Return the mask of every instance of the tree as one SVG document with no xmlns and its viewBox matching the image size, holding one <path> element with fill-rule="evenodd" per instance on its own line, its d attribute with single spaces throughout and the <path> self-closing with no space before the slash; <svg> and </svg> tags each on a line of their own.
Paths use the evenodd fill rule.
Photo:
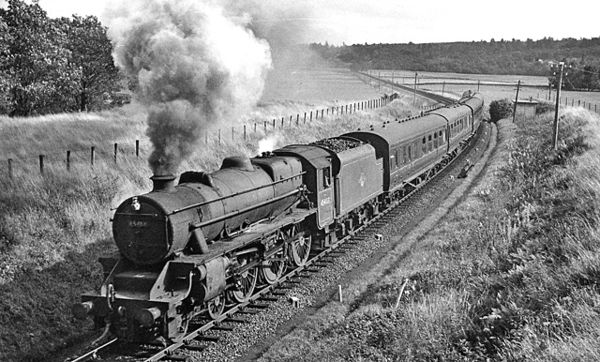
<svg viewBox="0 0 600 362">
<path fill-rule="evenodd" d="M 108 38 L 106 29 L 95 16 L 81 17 L 74 15 L 72 19 L 64 18 L 56 20 L 64 26 L 67 34 L 66 48 L 71 52 L 70 60 L 72 68 L 78 70 L 77 88 L 74 97 L 79 111 L 102 108 L 111 94 L 118 90 L 119 74 L 112 57 L 112 44 Z"/>
<path fill-rule="evenodd" d="M 11 115 L 28 115 L 34 113 L 43 113 L 56 112 L 71 108 L 69 104 L 68 94 L 72 93 L 77 85 L 75 81 L 77 75 L 70 70 L 68 60 L 70 56 L 70 52 L 62 47 L 66 38 L 65 33 L 48 18 L 45 12 L 35 0 L 30 5 L 20 0 L 8 0 L 8 7 L 0 10 L 0 16 L 7 25 L 9 38 L 8 49 L 10 56 L 5 65 L 8 73 L 14 77 L 10 85 L 10 96 L 12 100 Z"/>
<path fill-rule="evenodd" d="M 10 35 L 8 31 L 8 25 L 0 17 L 0 114 L 9 114 L 12 110 L 12 101 L 10 95 L 10 90 L 12 81 L 12 77 L 10 73 L 10 68 L 9 64 L 11 60 L 10 50 L 8 45 L 10 42 Z"/>
</svg>

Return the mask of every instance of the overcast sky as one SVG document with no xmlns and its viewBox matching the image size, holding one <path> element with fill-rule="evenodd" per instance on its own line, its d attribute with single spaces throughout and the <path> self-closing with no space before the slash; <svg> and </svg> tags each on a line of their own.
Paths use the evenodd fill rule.
<svg viewBox="0 0 600 362">
<path fill-rule="evenodd" d="M 337 44 L 370 43 L 443 42 L 518 38 L 523 40 L 527 38 L 538 39 L 548 36 L 558 39 L 566 37 L 587 38 L 600 36 L 600 2 L 587 0 L 558 1 L 554 0 L 506 0 L 500 1 L 464 0 L 431 0 L 415 1 L 391 0 L 298 0 L 298 3 L 311 9 L 310 15 L 304 18 L 291 18 L 284 20 L 291 22 L 302 22 L 309 25 L 303 37 L 305 42 L 326 42 Z M 51 17 L 68 16 L 74 13 L 81 15 L 96 15 L 103 20 L 106 6 L 113 0 L 40 0 L 40 4 Z"/>
</svg>

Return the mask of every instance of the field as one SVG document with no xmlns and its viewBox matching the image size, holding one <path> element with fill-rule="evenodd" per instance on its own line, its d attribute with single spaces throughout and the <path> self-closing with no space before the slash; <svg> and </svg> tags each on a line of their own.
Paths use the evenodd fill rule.
<svg viewBox="0 0 600 362">
<path fill-rule="evenodd" d="M 487 100 L 502 99 L 506 98 L 514 100 L 516 93 L 516 85 L 519 80 L 522 84 L 519 95 L 519 99 L 529 99 L 548 100 L 548 78 L 538 76 L 506 75 L 471 74 L 423 72 L 418 72 L 418 88 L 439 93 L 443 92 L 458 95 L 467 89 L 477 90 L 479 85 L 479 90 L 485 95 Z M 585 92 L 561 91 L 561 98 L 562 105 L 567 100 L 569 106 L 574 99 L 574 106 L 579 101 L 592 104 L 592 109 L 596 103 L 600 112 L 600 92 Z M 408 71 L 369 70 L 369 74 L 388 80 L 394 79 L 396 83 L 410 86 L 414 86 L 415 72 Z M 553 90 L 550 99 L 555 102 L 555 91 Z"/>
<path fill-rule="evenodd" d="M 21 119 L 0 118 L 0 132 L 7 136 L 0 146 L 3 157 L 13 159 L 13 179 L 9 178 L 4 158 L 0 172 L 0 294 L 11 297 L 0 300 L 0 360 L 46 360 L 47 353 L 74 342 L 86 335 L 91 323 L 72 320 L 70 306 L 79 299 L 80 293 L 98 288 L 101 282 L 101 268 L 97 261 L 98 256 L 117 252 L 111 240 L 110 221 L 112 210 L 126 197 L 149 190 L 151 174 L 146 162 L 150 147 L 145 133 L 145 113 L 142 107 L 132 104 L 120 109 L 100 113 L 59 115 Z M 274 148 L 288 143 L 309 142 L 394 118 L 401 118 L 413 114 L 412 99 L 402 98 L 383 108 L 342 115 L 328 113 L 325 117 L 306 121 L 301 118 L 297 127 L 295 116 L 353 101 L 370 99 L 378 94 L 364 84 L 356 83 L 350 75 L 340 77 L 331 74 L 338 79 L 339 93 L 333 91 L 336 83 L 330 82 L 328 91 L 322 91 L 319 101 L 264 100 L 256 110 L 237 123 L 217 125 L 208 131 L 208 142 L 199 139 L 197 152 L 182 165 L 182 170 L 215 170 L 225 156 L 244 154 L 252 157 L 259 153 L 259 143 L 267 141 Z M 38 170 L 38 154 L 46 154 L 44 176 Z M 90 167 L 90 148 L 96 145 L 97 157 L 94 166 Z M 71 171 L 67 172 L 65 162 L 66 150 L 71 150 Z M 119 143 L 118 163 L 113 163 L 113 143 Z M 138 159 L 134 153 L 135 139 L 141 140 L 141 153 Z M 248 125 L 247 139 L 242 138 L 242 124 Z M 277 119 L 276 128 L 272 127 L 271 119 Z M 279 120 L 283 115 L 285 122 L 282 128 Z M 255 132 L 252 126 L 255 121 L 258 126 Z M 263 121 L 269 122 L 266 132 Z M 294 117 L 290 126 L 289 115 Z M 222 138 L 217 137 L 220 128 Z"/>
</svg>

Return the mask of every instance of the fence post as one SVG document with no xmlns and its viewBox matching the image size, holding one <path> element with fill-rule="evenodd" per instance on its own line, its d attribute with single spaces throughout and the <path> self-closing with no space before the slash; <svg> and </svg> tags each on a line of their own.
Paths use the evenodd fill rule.
<svg viewBox="0 0 600 362">
<path fill-rule="evenodd" d="M 594 107 L 594 111 L 597 112 L 597 104 L 595 104 Z"/>
<path fill-rule="evenodd" d="M 296 121 L 296 126 L 300 125 L 299 124 L 299 114 L 297 114 Z"/>
<path fill-rule="evenodd" d="M 207 146 L 208 142 L 208 130 L 206 130 L 205 133 L 205 143 Z"/>
<path fill-rule="evenodd" d="M 276 121 L 274 118 L 272 121 L 273 129 L 275 129 L 276 125 Z"/>
<path fill-rule="evenodd" d="M 91 150 L 90 159 L 91 166 L 93 166 L 95 161 L 95 146 L 91 146 Z"/>
<path fill-rule="evenodd" d="M 234 141 L 234 136 L 235 130 L 234 132 L 235 128 L 236 127 L 232 126 L 231 133 L 231 140 Z"/>
<path fill-rule="evenodd" d="M 262 122 L 264 123 L 264 132 L 266 135 L 267 131 L 267 121 Z"/>
<path fill-rule="evenodd" d="M 44 174 L 44 155 L 39 155 L 39 164 L 40 174 Z"/>
<path fill-rule="evenodd" d="M 118 147 L 118 143 L 114 143 L 114 161 L 115 165 L 117 163 Z"/>
<path fill-rule="evenodd" d="M 246 124 L 244 124 L 243 129 L 243 139 L 246 140 L 247 138 L 247 133 Z"/>
<path fill-rule="evenodd" d="M 135 142 L 135 150 L 136 158 L 139 158 L 139 146 L 140 142 L 141 141 L 137 140 Z M 206 136 L 206 133 L 205 134 Z"/>
<path fill-rule="evenodd" d="M 257 129 L 257 124 L 258 123 L 254 122 L 254 133 L 256 133 Z"/>
<path fill-rule="evenodd" d="M 571 106 L 574 106 L 574 99 L 572 99 Z"/>
<path fill-rule="evenodd" d="M 284 117 L 282 117 L 281 120 L 281 128 L 284 128 Z"/>
<path fill-rule="evenodd" d="M 578 106 L 581 106 L 581 100 L 578 100 Z"/>
<path fill-rule="evenodd" d="M 66 167 L 67 171 L 70 171 L 70 161 L 71 151 L 69 150 L 67 150 L 66 155 Z"/>
<path fill-rule="evenodd" d="M 313 115 L 313 111 L 310 111 L 310 122 L 312 122 Z"/>
<path fill-rule="evenodd" d="M 221 130 L 219 127 L 218 132 L 218 143 L 220 146 L 221 142 Z"/>
<path fill-rule="evenodd" d="M 8 170 L 9 178 L 12 179 L 13 177 L 13 171 L 12 162 L 13 160 L 9 158 L 8 161 Z"/>
</svg>

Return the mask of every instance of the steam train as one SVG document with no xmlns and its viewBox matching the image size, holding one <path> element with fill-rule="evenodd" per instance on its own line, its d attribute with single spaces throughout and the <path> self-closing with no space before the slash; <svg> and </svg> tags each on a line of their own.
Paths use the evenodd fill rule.
<svg viewBox="0 0 600 362">
<path fill-rule="evenodd" d="M 105 278 L 99 293 L 83 294 L 81 302 L 72 307 L 75 318 L 93 318 L 96 326 L 105 328 L 123 340 L 138 341 L 161 338 L 175 342 L 183 337 L 192 318 L 200 314 L 213 318 L 221 316 L 227 306 L 248 301 L 257 286 L 276 283 L 288 267 L 304 265 L 311 254 L 334 243 L 432 177 L 457 155 L 482 123 L 484 101 L 482 95 L 468 93 L 458 102 L 409 121 L 387 121 L 382 125 L 307 144 L 289 145 L 254 158 L 232 157 L 224 159 L 219 170 L 211 173 L 187 172 L 181 174 L 177 186 L 173 175 L 153 175 L 153 191 L 129 198 L 118 207 L 112 220 L 114 240 L 121 254 L 120 258 L 100 258 Z"/>
</svg>

